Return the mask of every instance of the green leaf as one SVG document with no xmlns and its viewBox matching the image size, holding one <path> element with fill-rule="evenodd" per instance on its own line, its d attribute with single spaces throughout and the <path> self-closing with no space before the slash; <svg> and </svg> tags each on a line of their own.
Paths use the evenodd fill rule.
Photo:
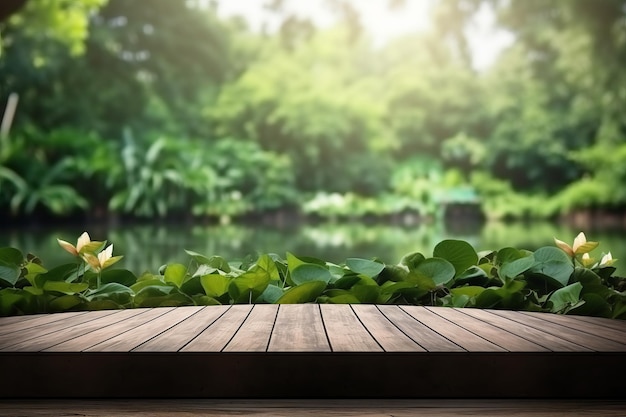
<svg viewBox="0 0 626 417">
<path fill-rule="evenodd" d="M 400 264 L 406 266 L 409 270 L 410 271 L 414 270 L 421 262 L 425 260 L 425 259 L 424 255 L 418 252 L 414 252 L 403 256 L 403 257 L 400 262 Z"/>
<path fill-rule="evenodd" d="M 431 278 L 436 285 L 444 285 L 450 282 L 455 277 L 455 268 L 450 262 L 442 258 L 437 258 L 433 257 L 425 260 L 419 264 L 415 270 L 415 272 L 427 277 Z"/>
<path fill-rule="evenodd" d="M 79 293 L 86 290 L 90 285 L 86 283 L 71 283 L 63 281 L 46 281 L 43 286 L 43 291 L 54 292 L 58 292 L 66 294 L 74 294 Z"/>
<path fill-rule="evenodd" d="M 278 299 L 283 295 L 285 291 L 280 287 L 276 285 L 270 284 L 263 292 L 256 301 L 258 303 L 268 303 L 272 304 L 277 302 Z"/>
<path fill-rule="evenodd" d="M 0 260 L 0 286 L 9 287 L 7 286 L 13 287 L 19 279 L 21 274 L 21 268 L 17 265 Z"/>
<path fill-rule="evenodd" d="M 470 267 L 476 265 L 478 262 L 478 256 L 474 248 L 467 242 L 460 240 L 447 239 L 442 241 L 435 246 L 433 254 L 433 258 L 443 258 L 452 264 L 455 270 L 455 275 L 461 274 Z"/>
<path fill-rule="evenodd" d="M 182 293 L 175 286 L 162 284 L 160 285 L 150 285 L 143 288 L 135 294 L 134 301 L 135 307 L 152 307 L 171 306 L 194 305 L 193 299 Z"/>
<path fill-rule="evenodd" d="M 496 265 L 502 265 L 506 263 L 510 263 L 524 257 L 524 254 L 519 250 L 515 248 L 511 247 L 506 247 L 497 251 L 496 258 Z"/>
<path fill-rule="evenodd" d="M 322 293 L 326 289 L 326 284 L 322 281 L 310 281 L 289 289 L 276 301 L 276 304 L 294 304 L 314 302 Z"/>
<path fill-rule="evenodd" d="M 565 314 L 589 316 L 604 317 L 611 318 L 611 304 L 608 303 L 604 297 L 594 293 L 585 294 L 581 292 L 581 300 L 585 302 L 571 309 Z"/>
<path fill-rule="evenodd" d="M 49 304 L 50 310 L 54 312 L 61 312 L 68 311 L 77 307 L 85 301 L 80 296 L 73 294 L 69 294 L 53 299 Z"/>
<path fill-rule="evenodd" d="M 385 268 L 385 264 L 378 262 L 370 260 L 358 258 L 346 258 L 346 266 L 352 271 L 369 277 L 374 278 Z"/>
<path fill-rule="evenodd" d="M 172 283 L 180 288 L 184 281 L 186 276 L 187 271 L 186 266 L 178 263 L 174 263 L 172 264 L 168 264 L 165 270 L 164 277 L 164 281 Z"/>
<path fill-rule="evenodd" d="M 140 280 L 138 281 L 130 287 L 133 292 L 137 294 L 140 291 L 144 288 L 150 286 L 161 286 L 165 285 L 164 281 L 160 279 L 156 278 L 153 278 L 156 276 L 150 275 L 152 278 Z"/>
<path fill-rule="evenodd" d="M 380 287 L 370 285 L 358 284 L 351 287 L 350 291 L 358 300 L 361 303 L 375 304 L 377 301 L 380 294 Z"/>
<path fill-rule="evenodd" d="M 250 303 L 258 298 L 264 291 L 270 283 L 270 275 L 264 271 L 260 271 L 249 271 L 237 277 L 232 279 L 228 287 L 228 292 L 234 303 Z"/>
<path fill-rule="evenodd" d="M 547 299 L 552 303 L 551 312 L 555 313 L 564 312 L 577 305 L 580 301 L 580 294 L 583 287 L 581 283 L 578 282 L 571 284 L 557 290 Z"/>
<path fill-rule="evenodd" d="M 15 248 L 11 247 L 2 247 L 0 250 L 0 261 L 5 263 L 14 265 L 19 267 L 24 262 L 24 258 L 23 253 L 19 250 Z"/>
<path fill-rule="evenodd" d="M 524 257 L 508 262 L 503 263 L 499 271 L 501 276 L 507 279 L 512 279 L 522 274 L 532 267 L 535 263 L 534 255 L 529 255 L 531 256 Z"/>
<path fill-rule="evenodd" d="M 322 266 L 314 264 L 300 264 L 291 271 L 291 278 L 294 283 L 298 285 L 311 281 L 321 281 L 327 284 L 332 278 L 330 271 L 326 268 Z"/>
<path fill-rule="evenodd" d="M 67 281 L 72 280 L 75 278 L 77 270 L 77 264 L 65 264 L 54 268 L 45 273 L 39 275 L 35 278 L 34 282 L 35 286 L 39 288 L 43 288 L 45 282 L 50 281 Z"/>
<path fill-rule="evenodd" d="M 249 269 L 256 271 L 262 271 L 266 273 L 271 281 L 280 281 L 280 276 L 279 271 L 273 259 L 269 255 L 265 254 L 260 256 L 255 265 L 254 265 Z"/>
<path fill-rule="evenodd" d="M 484 270 L 478 266 L 472 266 L 455 278 L 455 285 L 463 285 L 467 284 L 472 285 L 480 285 L 484 286 L 489 282 L 489 278 Z"/>
<path fill-rule="evenodd" d="M 325 293 L 321 296 L 317 298 L 317 303 L 340 304 L 360 304 L 361 302 L 355 295 L 349 291 L 343 290 L 330 290 Z"/>
<path fill-rule="evenodd" d="M 199 264 L 209 264 L 210 262 L 209 258 L 197 252 L 185 249 L 184 251 L 189 255 Z"/>
<path fill-rule="evenodd" d="M 131 286 L 137 282 L 137 278 L 131 271 L 124 269 L 107 269 L 101 272 L 101 285 L 112 283 L 116 283 L 121 284 L 127 287 Z"/>
<path fill-rule="evenodd" d="M 23 276 L 27 279 L 30 284 L 34 286 L 35 284 L 36 277 L 40 274 L 46 273 L 48 271 L 44 267 L 38 264 L 33 262 L 29 262 L 25 267 L 27 272 L 25 276 Z"/>
<path fill-rule="evenodd" d="M 187 276 L 184 283 L 180 286 L 180 291 L 190 296 L 199 295 L 205 295 L 206 293 L 202 285 L 200 276 L 196 276 L 192 277 Z"/>
<path fill-rule="evenodd" d="M 561 287 L 566 286 L 574 270 L 571 259 L 569 258 L 567 254 L 560 249 L 555 247 L 543 247 L 534 252 L 535 264 L 529 270 L 530 272 L 541 275 L 550 279 Z"/>
<path fill-rule="evenodd" d="M 118 304 L 124 305 L 130 302 L 134 293 L 130 288 L 120 283 L 112 282 L 103 285 L 97 289 L 88 291 L 84 296 L 90 301 L 94 301 L 100 299 L 107 299 L 105 298 L 113 299 Z"/>
<path fill-rule="evenodd" d="M 233 278 L 232 278 L 217 274 L 209 274 L 201 277 L 200 281 L 206 295 L 211 297 L 218 298 L 227 293 L 229 284 Z"/>
<path fill-rule="evenodd" d="M 357 275 L 346 275 L 333 283 L 334 288 L 347 290 L 357 283 L 361 281 L 361 278 Z"/>
<path fill-rule="evenodd" d="M 33 313 L 37 311 L 28 311 L 28 306 L 33 304 L 27 301 L 34 299 L 33 295 L 20 289 L 12 288 L 6 288 L 1 290 L 0 291 L 0 316 L 5 316 L 28 313 Z"/>
</svg>

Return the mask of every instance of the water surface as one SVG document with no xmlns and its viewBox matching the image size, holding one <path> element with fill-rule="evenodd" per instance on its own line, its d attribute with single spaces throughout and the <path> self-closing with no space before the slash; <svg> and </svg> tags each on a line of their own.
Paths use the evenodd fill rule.
<svg viewBox="0 0 626 417">
<path fill-rule="evenodd" d="M 519 223 L 475 223 L 462 222 L 402 225 L 351 223 L 296 224 L 288 226 L 258 225 L 238 225 L 140 224 L 117 226 L 96 225 L 86 226 L 45 226 L 0 230 L 0 246 L 12 246 L 39 256 L 47 268 L 73 261 L 72 256 L 60 248 L 55 239 L 59 238 L 74 243 L 82 231 L 88 231 L 93 240 L 106 240 L 114 245 L 114 255 L 125 255 L 117 266 L 128 269 L 137 274 L 147 271 L 156 273 L 162 264 L 174 262 L 188 263 L 189 258 L 184 249 L 192 250 L 207 255 L 218 255 L 233 260 L 260 253 L 276 253 L 284 258 L 287 251 L 297 255 L 315 257 L 341 264 L 347 257 L 378 258 L 387 263 L 396 263 L 406 254 L 417 250 L 430 257 L 435 244 L 445 239 L 462 239 L 468 241 L 477 251 L 498 249 L 508 246 L 533 250 L 545 245 L 554 245 L 554 237 L 571 243 L 580 230 L 557 224 L 545 222 Z M 620 258 L 616 265 L 619 275 L 626 275 L 626 230 L 585 230 L 589 240 L 599 241 L 600 245 L 592 254 L 599 258 L 602 252 L 611 251 L 614 258 Z"/>
</svg>

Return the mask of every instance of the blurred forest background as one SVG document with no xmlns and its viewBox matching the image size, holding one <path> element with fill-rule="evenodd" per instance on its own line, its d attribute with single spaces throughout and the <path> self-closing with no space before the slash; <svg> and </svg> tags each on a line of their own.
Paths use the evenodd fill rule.
<svg viewBox="0 0 626 417">
<path fill-rule="evenodd" d="M 321 27 L 312 18 L 291 12 L 287 0 L 264 1 L 265 11 L 277 21 L 276 30 L 254 28 L 242 17 L 220 15 L 221 1 L 177 0 L 30 0 L 0 23 L 0 101 L 3 107 L 18 98 L 14 116 L 0 134 L 0 223 L 9 224 L 72 219 L 77 222 L 149 219 L 206 221 L 223 224 L 257 216 L 306 216 L 318 219 L 439 219 L 466 213 L 488 220 L 565 220 L 587 228 L 598 223 L 624 229 L 626 218 L 626 0 L 432 0 L 426 27 L 379 44 L 362 22 L 358 0 L 318 0 L 335 18 L 335 24 Z M 494 12 L 495 24 L 512 39 L 488 68 L 476 68 L 468 35 L 484 9 Z M 401 15 L 412 0 L 385 0 L 387 11 Z"/>
</svg>

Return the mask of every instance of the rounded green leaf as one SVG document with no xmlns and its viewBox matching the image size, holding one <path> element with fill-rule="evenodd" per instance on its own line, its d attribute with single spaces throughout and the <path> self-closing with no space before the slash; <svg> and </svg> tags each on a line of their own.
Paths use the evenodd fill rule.
<svg viewBox="0 0 626 417">
<path fill-rule="evenodd" d="M 117 283 L 127 287 L 129 287 L 137 282 L 137 278 L 131 271 L 124 269 L 108 269 L 101 272 L 101 284 Z"/>
<path fill-rule="evenodd" d="M 564 312 L 577 305 L 580 301 L 580 294 L 583 287 L 581 283 L 577 282 L 554 291 L 548 300 L 551 302 L 551 312 L 555 313 Z"/>
<path fill-rule="evenodd" d="M 232 279 L 228 287 L 228 292 L 234 303 L 251 303 L 261 295 L 270 283 L 270 275 L 266 272 L 262 270 L 252 271 L 252 270 Z"/>
<path fill-rule="evenodd" d="M 21 268 L 17 265 L 0 260 L 0 286 L 14 286 L 19 279 L 21 274 Z"/>
<path fill-rule="evenodd" d="M 369 277 L 374 278 L 385 268 L 385 264 L 378 262 L 370 260 L 358 258 L 347 258 L 346 261 L 346 266 L 352 271 Z"/>
<path fill-rule="evenodd" d="M 321 281 L 327 284 L 332 279 L 332 275 L 328 269 L 322 266 L 315 264 L 300 264 L 294 268 L 291 272 L 291 279 L 296 285 L 300 285 L 306 282 L 315 281 Z"/>
<path fill-rule="evenodd" d="M 20 266 L 24 262 L 24 258 L 23 253 L 19 250 L 15 248 L 11 247 L 2 247 L 0 250 L 0 261 L 8 264 L 12 264 L 16 266 Z"/>
<path fill-rule="evenodd" d="M 476 265 L 478 262 L 478 256 L 475 250 L 467 241 L 449 239 L 442 241 L 435 246 L 433 253 L 433 257 L 443 258 L 452 264 L 455 270 L 455 274 L 460 274 L 472 266 Z"/>
<path fill-rule="evenodd" d="M 324 281 L 310 281 L 289 289 L 276 301 L 276 304 L 293 304 L 314 302 L 322 293 L 326 289 L 326 284 Z"/>
<path fill-rule="evenodd" d="M 420 274 L 432 279 L 436 285 L 444 285 L 450 282 L 454 277 L 456 272 L 454 266 L 446 259 L 434 257 L 425 260 L 419 264 L 415 271 Z"/>
<path fill-rule="evenodd" d="M 530 270 L 532 272 L 547 277 L 562 287 L 567 284 L 574 270 L 571 260 L 565 252 L 555 247 L 543 247 L 534 252 L 535 263 Z"/>
<path fill-rule="evenodd" d="M 217 274 L 209 274 L 201 277 L 200 279 L 201 285 L 206 295 L 212 297 L 218 298 L 227 293 L 228 291 L 228 287 L 232 278 Z"/>
<path fill-rule="evenodd" d="M 535 263 L 535 259 L 533 255 L 524 257 L 508 262 L 504 263 L 499 270 L 500 276 L 506 279 L 511 279 L 516 277 L 522 274 L 532 267 Z"/>
<path fill-rule="evenodd" d="M 164 278 L 165 282 L 170 282 L 180 288 L 183 283 L 185 279 L 187 270 L 185 266 L 181 264 L 177 263 L 168 264 L 165 270 L 164 274 Z"/>
</svg>

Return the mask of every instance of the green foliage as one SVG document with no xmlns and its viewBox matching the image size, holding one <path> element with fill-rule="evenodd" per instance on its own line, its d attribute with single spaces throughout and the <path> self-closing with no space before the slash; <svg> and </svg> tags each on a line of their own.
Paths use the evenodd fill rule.
<svg viewBox="0 0 626 417">
<path fill-rule="evenodd" d="M 270 211 L 295 206 L 321 217 L 387 216 L 409 212 L 427 216 L 441 215 L 443 204 L 467 191 L 488 218 L 552 218 L 579 210 L 623 209 L 626 204 L 625 84 L 626 39 L 623 35 L 624 5 L 623 0 L 562 0 L 553 2 L 488 0 L 443 0 L 437 3 L 432 30 L 401 37 L 377 46 L 358 25 L 355 13 L 332 28 L 316 28 L 310 20 L 284 14 L 280 32 L 257 34 L 238 19 L 220 19 L 217 3 L 177 0 L 151 0 L 149 8 L 137 0 L 32 0 L 0 25 L 3 46 L 0 58 L 1 103 L 14 91 L 21 97 L 11 133 L 0 141 L 0 213 L 34 217 L 43 213 L 59 216 L 108 214 L 139 217 L 206 216 L 227 220 L 255 211 Z M 482 5 L 496 11 L 497 24 L 513 33 L 515 40 L 488 70 L 476 71 L 471 65 L 465 30 L 479 15 Z"/>
<path fill-rule="evenodd" d="M 286 252 L 286 260 L 275 254 L 263 254 L 254 259 L 228 262 L 219 256 L 207 256 L 188 250 L 189 264 L 172 263 L 164 265 L 158 274 L 146 272 L 138 277 L 128 270 L 107 268 L 121 257 L 112 257 L 112 246 L 101 251 L 107 242 L 91 242 L 88 233 L 83 233 L 75 245 L 59 240 L 60 245 L 79 259 L 77 264 L 65 264 L 47 271 L 38 258 L 10 247 L 0 248 L 0 316 L 63 311 L 192 305 L 208 305 L 250 303 L 338 303 L 399 304 L 506 309 L 589 315 L 626 319 L 625 277 L 614 276 L 613 260 L 609 252 L 598 262 L 592 261 L 588 254 L 596 248 L 598 242 L 587 242 L 582 232 L 575 240 L 574 249 L 557 240 L 558 247 L 546 246 L 533 251 L 506 247 L 499 250 L 476 253 L 470 244 L 461 240 L 444 240 L 435 245 L 432 258 L 417 252 L 405 255 L 398 264 L 387 264 L 376 259 L 348 258 L 341 265 Z"/>
</svg>

